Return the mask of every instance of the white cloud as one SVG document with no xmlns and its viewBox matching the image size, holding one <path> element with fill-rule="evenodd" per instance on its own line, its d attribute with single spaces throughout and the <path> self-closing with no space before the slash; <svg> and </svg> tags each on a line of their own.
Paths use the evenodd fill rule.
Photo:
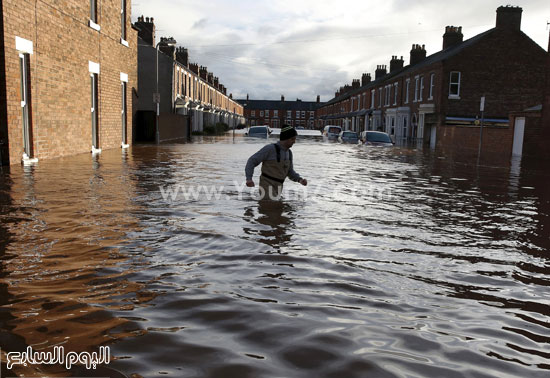
<svg viewBox="0 0 550 378">
<path fill-rule="evenodd" d="M 141 1 L 133 6 L 133 20 L 142 15 L 155 18 L 158 36 L 174 36 L 181 46 L 188 47 L 191 61 L 208 67 L 236 98 L 243 98 L 248 93 L 253 99 L 278 99 L 282 93 L 287 99 L 296 98 L 313 101 L 319 93 L 324 101 L 330 100 L 338 88 L 367 71 L 373 75 L 377 64 L 388 64 L 392 55 L 403 56 L 407 65 L 412 43 L 425 44 L 429 55 L 441 50 L 442 36 L 446 25 L 463 26 L 465 40 L 494 26 L 497 6 L 506 5 L 501 0 L 465 1 L 433 0 L 406 0 L 368 1 L 344 0 L 337 1 L 299 0 L 254 0 L 197 2 L 188 0 L 157 0 L 153 2 Z M 545 0 L 523 0 L 515 3 L 523 8 L 522 30 L 545 49 L 548 43 L 546 20 L 550 15 L 550 8 Z"/>
</svg>

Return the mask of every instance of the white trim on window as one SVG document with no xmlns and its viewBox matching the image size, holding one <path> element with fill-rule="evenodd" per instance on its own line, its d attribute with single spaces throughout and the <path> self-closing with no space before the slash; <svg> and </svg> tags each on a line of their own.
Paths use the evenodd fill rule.
<svg viewBox="0 0 550 378">
<path fill-rule="evenodd" d="M 90 61 L 89 62 L 89 72 L 92 73 L 99 74 L 100 72 L 100 65 L 101 64 Z"/>
<path fill-rule="evenodd" d="M 431 73 L 430 78 L 430 87 L 429 96 L 428 100 L 433 100 L 433 94 L 435 87 L 435 73 Z"/>
<path fill-rule="evenodd" d="M 409 103 L 409 99 L 410 85 L 410 78 L 407 78 L 406 81 L 405 101 L 404 102 L 405 104 Z"/>
<path fill-rule="evenodd" d="M 460 99 L 460 94 L 461 76 L 461 72 L 457 71 L 452 71 L 450 72 L 449 85 L 449 99 Z M 458 80 L 454 82 L 453 81 L 453 74 L 458 74 Z M 455 86 L 457 90 L 453 90 L 453 86 Z"/>
<path fill-rule="evenodd" d="M 413 102 L 417 102 L 419 98 L 418 95 L 419 90 L 419 86 L 420 76 L 418 75 L 413 79 L 415 79 L 415 83 L 414 96 Z"/>
<path fill-rule="evenodd" d="M 419 98 L 419 102 L 422 102 L 423 100 L 424 82 L 424 77 L 423 74 L 420 78 L 420 83 Z"/>
<path fill-rule="evenodd" d="M 398 82 L 395 82 L 393 86 L 394 86 L 394 100 L 393 105 L 397 105 L 398 95 Z"/>
<path fill-rule="evenodd" d="M 89 27 L 97 31 L 100 31 L 100 25 L 97 24 L 91 20 L 89 20 Z"/>
<path fill-rule="evenodd" d="M 22 53 L 33 54 L 33 42 L 29 40 L 24 39 L 20 37 L 16 36 L 15 38 L 16 50 Z"/>
</svg>

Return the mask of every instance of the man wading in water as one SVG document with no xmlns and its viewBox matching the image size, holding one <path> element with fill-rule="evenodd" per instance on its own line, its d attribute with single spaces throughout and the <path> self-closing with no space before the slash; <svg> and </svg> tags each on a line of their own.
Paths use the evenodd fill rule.
<svg viewBox="0 0 550 378">
<path fill-rule="evenodd" d="M 274 144 L 270 144 L 265 146 L 249 158 L 245 167 L 246 181 L 247 187 L 254 187 L 254 183 L 252 179 L 254 168 L 262 162 L 260 181 L 259 180 L 261 199 L 269 198 L 270 199 L 278 199 L 281 193 L 284 181 L 286 177 L 305 186 L 308 182 L 293 170 L 292 152 L 290 150 L 296 140 L 297 133 L 293 126 L 285 125 L 281 130 L 280 137 L 280 141 Z"/>
</svg>

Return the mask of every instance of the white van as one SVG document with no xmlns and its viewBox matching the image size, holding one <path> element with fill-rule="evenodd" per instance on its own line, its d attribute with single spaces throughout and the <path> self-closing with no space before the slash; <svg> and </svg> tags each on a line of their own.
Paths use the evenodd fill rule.
<svg viewBox="0 0 550 378">
<path fill-rule="evenodd" d="M 324 129 L 323 130 L 323 137 L 325 137 L 329 139 L 337 139 L 342 129 L 340 126 L 332 125 L 326 125 Z"/>
</svg>

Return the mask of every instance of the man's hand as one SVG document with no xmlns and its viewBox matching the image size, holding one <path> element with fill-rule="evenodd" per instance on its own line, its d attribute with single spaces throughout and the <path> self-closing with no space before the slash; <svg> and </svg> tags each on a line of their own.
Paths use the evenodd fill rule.
<svg viewBox="0 0 550 378">
<path fill-rule="evenodd" d="M 254 187 L 255 185 L 253 181 L 254 180 L 247 180 L 246 182 L 246 186 L 249 187 Z"/>
<path fill-rule="evenodd" d="M 307 186 L 307 180 L 305 179 L 301 179 L 299 182 L 301 185 L 306 186 Z"/>
</svg>

